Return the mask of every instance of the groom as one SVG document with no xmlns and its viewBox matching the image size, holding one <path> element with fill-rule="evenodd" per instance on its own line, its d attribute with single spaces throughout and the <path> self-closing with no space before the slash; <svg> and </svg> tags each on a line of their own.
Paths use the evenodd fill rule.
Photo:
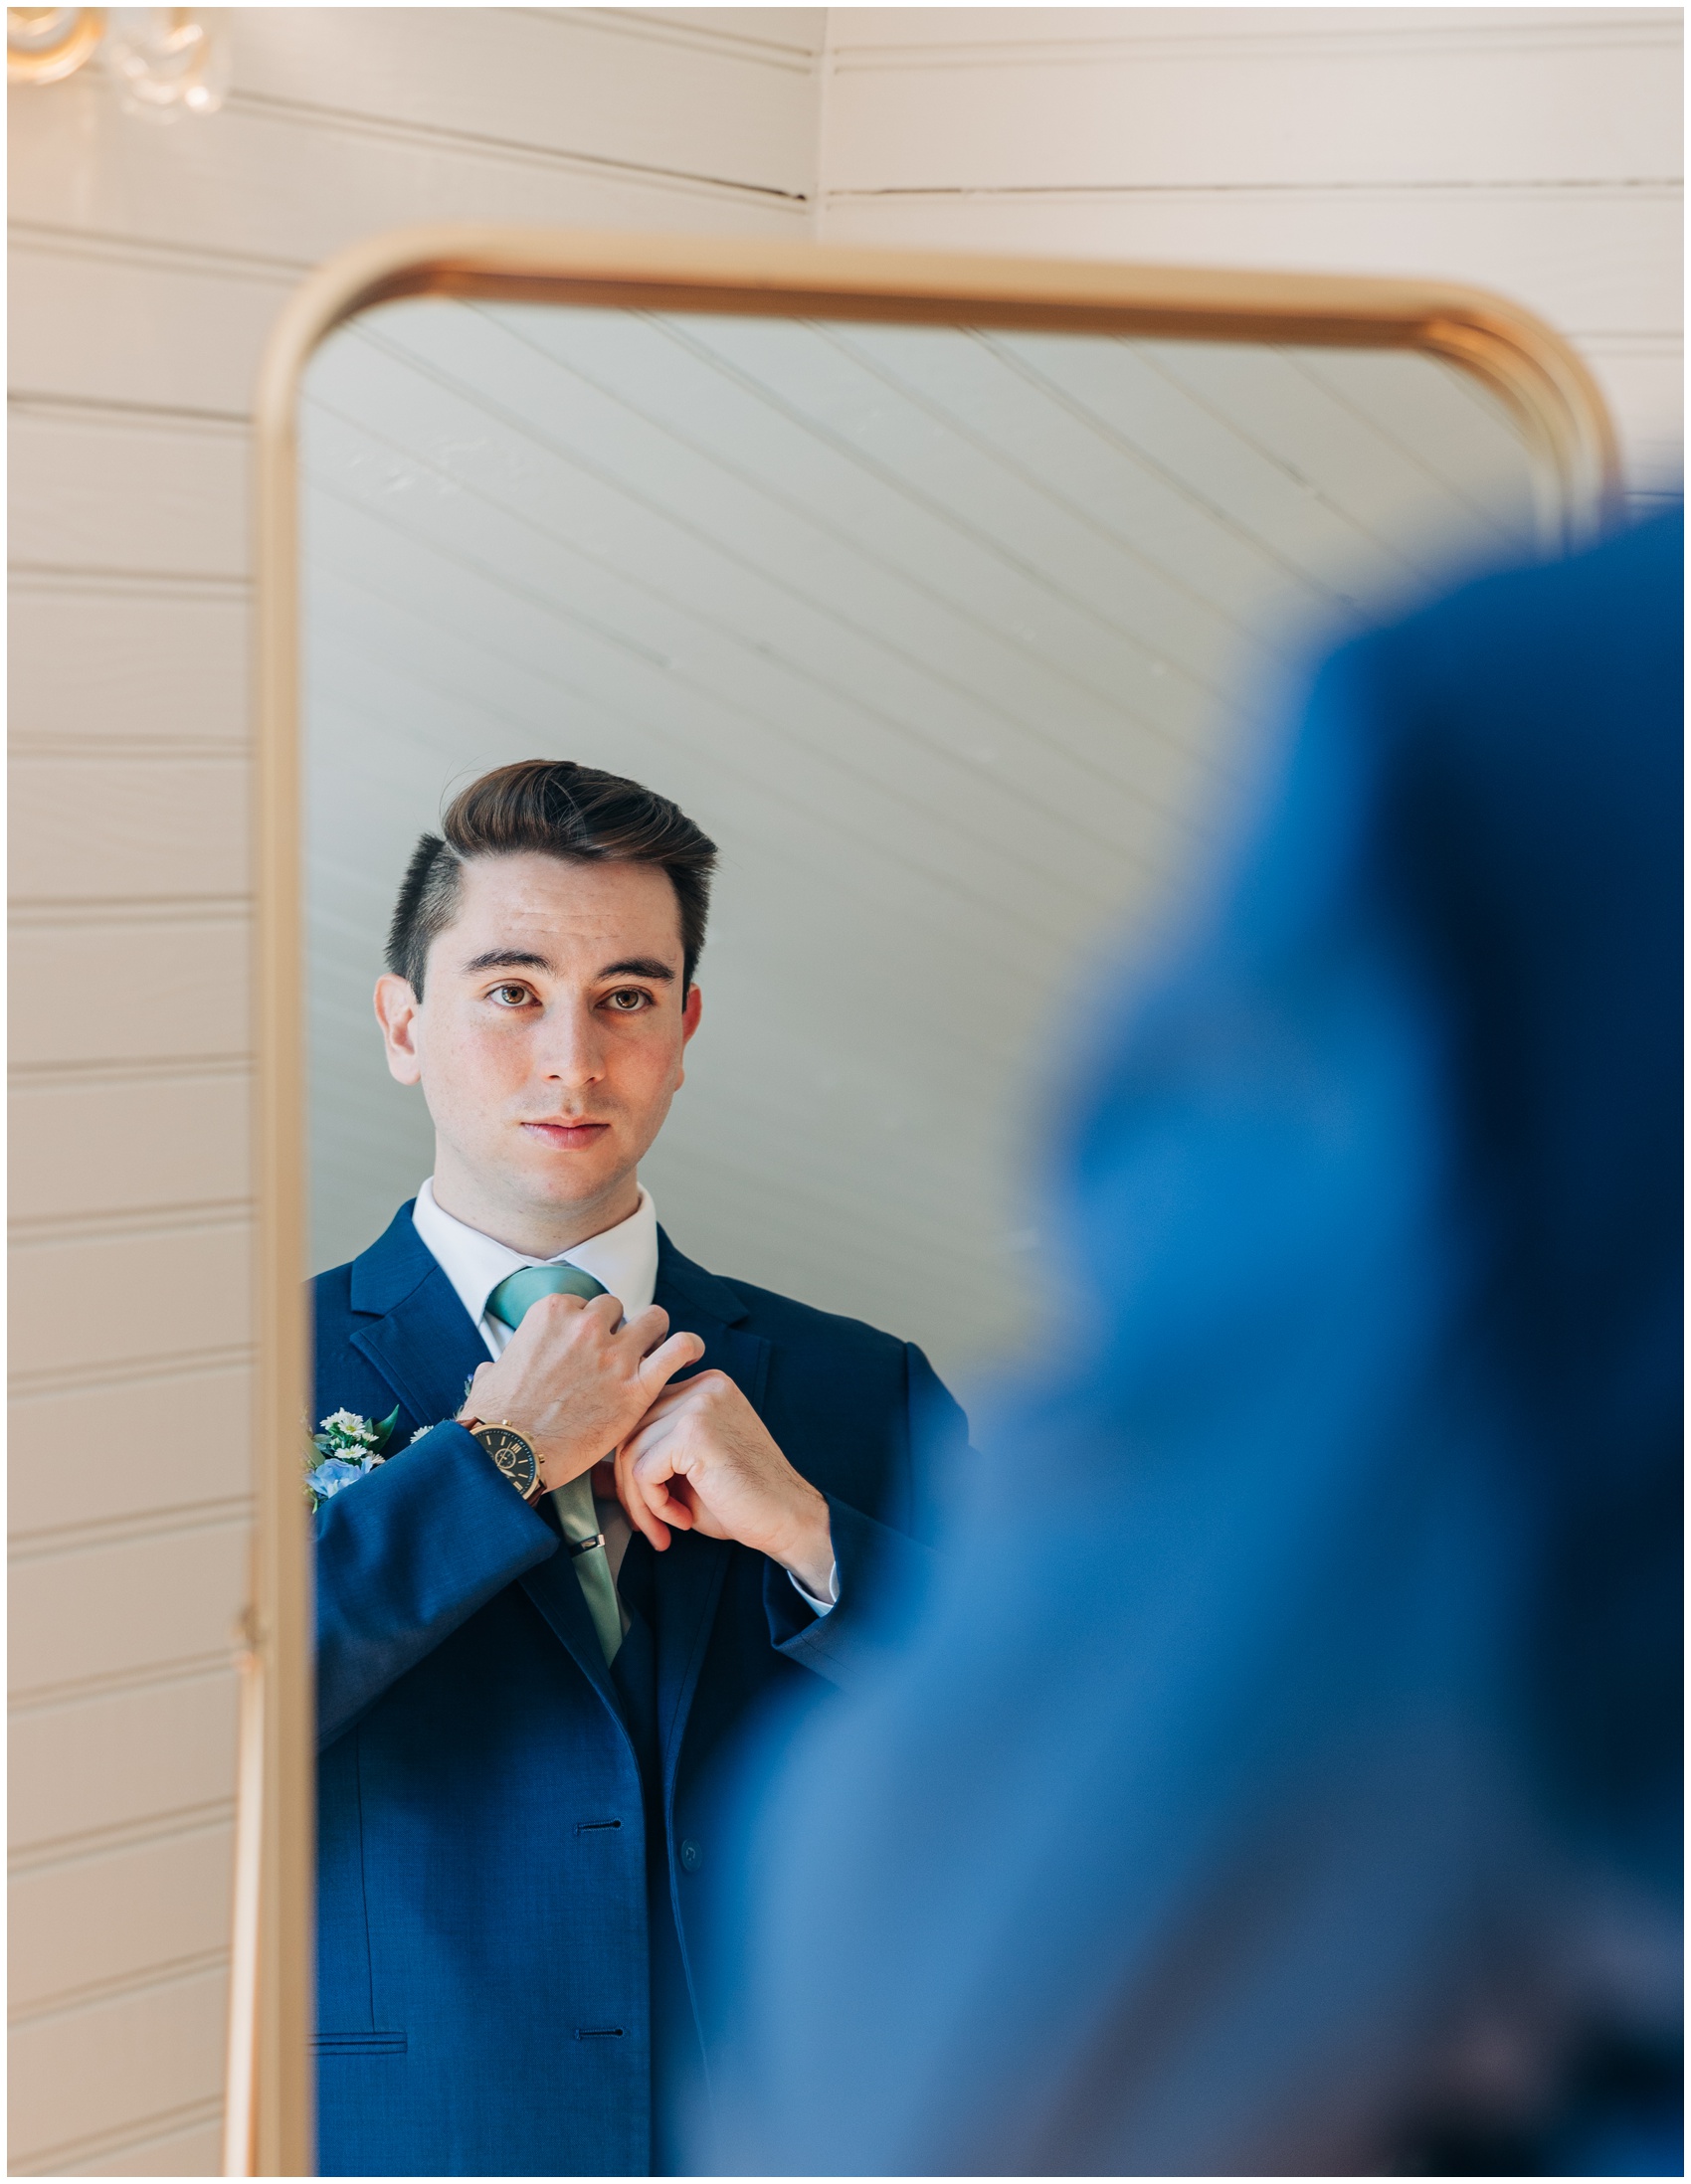
<svg viewBox="0 0 1691 2184">
<path fill-rule="evenodd" d="M 693 1894 L 725 1846 L 712 1788 L 736 1732 L 753 1715 L 845 1683 L 876 1647 L 876 1595 L 922 1582 L 925 1522 L 912 1448 L 962 1452 L 964 1421 L 918 1349 L 869 1328 L 710 1274 L 673 1248 L 636 1172 L 666 1116 L 701 1009 L 695 972 L 715 848 L 672 804 L 629 781 L 568 762 L 528 761 L 473 782 L 418 846 L 400 894 L 375 1002 L 392 1074 L 422 1088 L 437 1132 L 435 1172 L 368 1251 L 315 1281 L 315 1412 L 393 1422 L 390 1459 L 325 1500 L 317 1518 L 319 1847 L 317 2023 L 319 2165 L 321 2174 L 639 2174 L 669 2169 L 663 2113 L 707 2067 L 694 2001 L 709 1944 Z"/>
</svg>

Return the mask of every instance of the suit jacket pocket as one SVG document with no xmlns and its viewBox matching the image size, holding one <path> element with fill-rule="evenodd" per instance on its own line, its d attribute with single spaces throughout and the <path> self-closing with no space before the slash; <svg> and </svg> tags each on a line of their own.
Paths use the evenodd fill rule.
<svg viewBox="0 0 1691 2184">
<path fill-rule="evenodd" d="M 312 2041 L 313 2051 L 319 2055 L 343 2054 L 356 2056 L 386 2054 L 405 2054 L 408 2048 L 408 2037 L 403 2031 L 374 2031 L 370 2032 L 320 2033 Z"/>
</svg>

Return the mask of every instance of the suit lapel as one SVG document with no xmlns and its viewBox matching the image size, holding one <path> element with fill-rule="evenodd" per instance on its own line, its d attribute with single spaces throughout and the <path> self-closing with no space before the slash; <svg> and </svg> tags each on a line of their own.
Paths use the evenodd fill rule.
<svg viewBox="0 0 1691 2184">
<path fill-rule="evenodd" d="M 658 1717 L 665 1790 L 670 1789 L 689 1711 L 733 1549 L 732 1544 L 689 1533 L 674 1536 L 670 1549 L 657 1557 L 657 1655 Z M 660 1228 L 657 1302 L 669 1314 L 670 1330 L 697 1333 L 705 1343 L 705 1354 L 693 1370 L 719 1369 L 731 1377 L 761 1413 L 769 1344 L 737 1324 L 746 1318 L 746 1306 L 734 1290 L 679 1254 Z"/>
<path fill-rule="evenodd" d="M 366 1358 L 388 1383 L 417 1427 L 428 1427 L 456 1415 L 463 1405 L 466 1383 L 478 1365 L 489 1361 L 486 1346 L 440 1265 L 417 1235 L 407 1204 L 381 1239 L 354 1262 L 350 1300 L 354 1313 L 363 1316 L 350 1332 L 350 1345 Z"/>
<path fill-rule="evenodd" d="M 354 1263 L 350 1303 L 356 1313 L 371 1315 L 350 1334 L 351 1345 L 375 1366 L 417 1425 L 424 1428 L 455 1416 L 463 1405 L 467 1380 L 488 1357 L 486 1345 L 446 1275 L 416 1233 L 408 1203 L 382 1238 Z M 570 1558 L 560 1552 L 518 1580 L 538 1611 L 618 1719 L 622 1713 Z"/>
</svg>

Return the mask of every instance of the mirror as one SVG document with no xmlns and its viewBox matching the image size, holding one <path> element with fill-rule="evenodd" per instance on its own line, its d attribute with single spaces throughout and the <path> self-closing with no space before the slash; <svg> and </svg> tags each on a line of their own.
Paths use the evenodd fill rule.
<svg viewBox="0 0 1691 2184">
<path fill-rule="evenodd" d="M 267 974 L 271 1290 L 278 1332 L 263 1399 L 272 1479 L 259 1584 L 266 1872 L 253 1880 L 255 2147 L 309 2162 L 309 1862 L 298 1847 L 309 1738 L 296 1426 L 304 1337 L 289 1284 L 364 1253 L 435 1166 L 422 1091 L 389 1075 L 369 1001 L 406 860 L 454 793 L 492 767 L 566 757 L 644 783 L 681 806 L 721 851 L 686 1082 L 640 1174 L 675 1246 L 710 1273 L 891 1332 L 954 1381 L 1023 1339 L 1043 1268 L 1034 1204 L 1055 1090 L 1084 1027 L 1084 972 L 1099 950 L 1141 942 L 1192 895 L 1247 803 L 1306 651 L 1482 564 L 1552 551 L 1594 517 L 1606 459 L 1601 407 L 1556 337 L 1494 299 L 1374 284 L 547 238 L 478 238 L 448 251 L 401 242 L 319 278 L 272 361 L 268 462 Z M 330 2167 L 613 2168 L 631 2154 L 608 2125 L 575 2145 L 425 2144 L 348 2122 L 453 2070 L 421 2040 L 370 1932 L 368 2022 L 321 2024 Z M 647 2034 L 585 2024 L 564 2076 L 588 2106 L 637 2099 Z M 372 1730 L 362 1826 L 385 1797 L 411 1814 L 418 1857 L 470 1858 L 428 1834 L 430 1791 Z M 694 1974 L 683 1912 L 653 1951 L 653 2026 Z M 435 1936 L 428 2007 L 483 1974 Z M 432 1425 L 402 1368 L 360 1400 L 398 1403 L 407 1433 Z M 417 1920 L 412 1907 L 366 1882 L 366 1920 Z M 572 1826 L 634 1831 L 637 1815 L 572 1813 Z M 666 1794 L 685 1799 L 688 1763 L 665 1746 Z M 680 1822 L 649 1809 L 652 1840 Z"/>
</svg>

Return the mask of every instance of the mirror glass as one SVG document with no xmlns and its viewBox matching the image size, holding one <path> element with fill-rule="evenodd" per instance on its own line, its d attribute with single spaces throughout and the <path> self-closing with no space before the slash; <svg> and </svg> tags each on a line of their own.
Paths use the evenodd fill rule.
<svg viewBox="0 0 1691 2184">
<path fill-rule="evenodd" d="M 312 1268 L 352 1258 L 431 1171 L 433 1136 L 420 1093 L 388 1078 L 370 1008 L 385 930 L 410 849 L 455 788 L 513 758 L 566 756 L 633 777 L 676 800 L 722 850 L 687 1081 L 643 1175 L 676 1243 L 708 1267 L 897 1331 L 954 1373 L 1013 1339 L 1037 1243 L 1024 1194 L 1042 1157 L 1041 1050 L 1070 1038 L 1091 951 L 1149 927 L 1222 834 L 1304 646 L 1477 562 L 1531 551 L 1544 521 L 1542 481 L 1504 407 L 1469 376 L 1421 354 L 425 299 L 370 310 L 331 336 L 307 369 L 302 415 Z"/>
<path fill-rule="evenodd" d="M 313 353 L 300 399 L 311 1269 L 360 1263 L 320 1292 L 313 1424 L 326 1412 L 316 1556 L 317 2143 L 328 2173 L 690 2173 L 678 2128 L 702 2083 L 721 1968 L 708 1905 L 735 1852 L 731 1766 L 748 1727 L 826 1698 L 884 1653 L 878 1602 L 928 1584 L 950 1480 L 969 1475 L 966 1425 L 911 1343 L 959 1392 L 1039 1325 L 1051 1280 L 1033 1208 L 1107 959 L 1146 942 L 1213 870 L 1269 760 L 1309 649 L 1481 564 L 1531 555 L 1563 517 L 1501 399 L 1427 355 L 988 327 L 422 298 L 364 311 Z M 644 1203 L 570 1245 L 583 1267 L 523 1265 L 522 1178 L 381 1237 L 436 1164 L 423 1093 L 389 1076 L 371 1004 L 389 920 L 415 845 L 456 792 L 495 766 L 530 758 L 579 760 L 659 791 L 710 834 L 721 853 L 685 1081 L 641 1172 L 673 1248 L 661 1256 Z M 469 963 L 435 954 L 450 995 L 423 1034 L 461 1043 L 435 1081 L 473 1123 L 547 1120 L 488 1105 L 505 1057 L 593 1049 L 657 1104 L 673 1068 L 672 904 L 643 926 L 642 876 L 551 871 L 541 940 L 600 898 L 621 944 L 592 1009 L 632 1000 L 655 1029 L 611 1033 L 568 982 L 504 985 L 524 906 L 502 897 Z M 539 1293 L 591 1277 L 623 1301 L 658 1296 L 690 1363 L 721 1370 L 632 1411 L 522 1349 L 494 1373 L 481 1449 L 534 1469 L 535 1406 L 575 1466 L 525 1511 L 450 1418 L 505 1327 L 561 1347 L 583 1330 L 569 1309 L 523 1318 Z M 673 1537 L 634 1536 L 607 1465 L 579 1458 L 630 1443 L 694 1459 Z M 372 1428 L 401 1460 L 364 1479 Z"/>
</svg>

